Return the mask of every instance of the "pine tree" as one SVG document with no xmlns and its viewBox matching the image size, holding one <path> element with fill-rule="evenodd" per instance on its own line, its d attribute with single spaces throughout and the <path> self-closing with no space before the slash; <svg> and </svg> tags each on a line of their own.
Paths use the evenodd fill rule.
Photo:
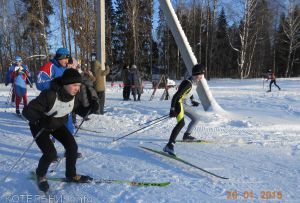
<svg viewBox="0 0 300 203">
<path fill-rule="evenodd" d="M 26 23 L 26 27 L 23 34 L 23 38 L 26 39 L 30 38 L 32 42 L 32 44 L 34 51 L 41 50 L 44 45 L 45 41 L 44 37 L 43 32 L 44 27 L 48 29 L 50 24 L 49 17 L 50 15 L 54 14 L 53 8 L 49 0 L 44 0 L 42 1 L 43 5 L 43 16 L 40 11 L 39 6 L 39 2 L 35 0 L 22 0 L 25 6 L 27 12 L 23 13 L 22 19 L 23 23 Z M 41 23 L 41 21 L 42 15 L 44 18 L 43 20 L 44 24 Z"/>
<path fill-rule="evenodd" d="M 106 18 L 105 16 L 106 22 L 106 45 L 106 62 L 111 65 L 116 63 L 115 58 L 116 58 L 116 54 L 114 46 L 114 41 L 113 41 L 115 33 L 115 29 L 116 22 L 115 15 L 115 11 L 114 9 L 112 0 L 105 0 L 105 5 L 106 7 L 105 12 Z"/>
<path fill-rule="evenodd" d="M 272 24 L 273 18 L 270 7 L 268 1 L 264 0 L 260 0 L 262 1 L 258 1 L 256 7 L 254 15 L 255 21 L 256 22 L 253 26 L 253 29 L 256 29 L 258 38 L 253 60 L 251 72 L 251 76 L 254 77 L 259 77 L 267 70 L 272 68 L 272 56 L 271 39 L 270 34 L 273 30 L 273 28 Z"/>
<path fill-rule="evenodd" d="M 216 70 L 215 76 L 220 77 L 223 75 L 226 75 L 226 73 L 230 67 L 230 60 L 232 52 L 229 42 L 227 32 L 227 25 L 228 27 L 225 12 L 223 7 L 217 20 L 216 39 L 216 43 L 215 47 L 214 55 L 212 63 L 212 67 Z"/>
<path fill-rule="evenodd" d="M 277 75 L 282 76 L 284 76 L 286 68 L 287 59 L 288 55 L 288 39 L 285 34 L 284 32 L 283 25 L 285 23 L 286 19 L 285 14 L 282 14 L 280 18 L 280 21 L 279 26 L 277 32 L 275 36 L 276 37 L 275 42 L 275 51 L 276 49 L 275 56 L 275 62 L 276 66 L 275 68 L 277 72 Z"/>
</svg>

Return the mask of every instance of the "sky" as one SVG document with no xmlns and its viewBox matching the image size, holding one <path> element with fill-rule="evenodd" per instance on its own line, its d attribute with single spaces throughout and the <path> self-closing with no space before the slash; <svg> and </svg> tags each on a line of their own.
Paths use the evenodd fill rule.
<svg viewBox="0 0 300 203">
<path fill-rule="evenodd" d="M 51 46 L 50 52 L 54 53 L 58 48 L 62 46 L 61 40 L 61 36 L 60 23 L 58 10 L 59 6 L 58 1 L 52 1 L 52 4 L 56 13 L 55 15 L 51 15 L 50 18 L 50 29 L 51 34 L 48 35 L 48 42 Z M 234 22 L 238 22 L 239 20 L 242 16 L 243 5 L 240 0 L 219 0 L 218 5 L 218 10 L 219 10 L 223 7 L 224 7 L 226 15 L 227 15 L 228 23 L 231 24 Z M 156 29 L 158 25 L 158 20 L 159 2 L 158 0 L 154 0 L 154 9 L 153 30 L 153 35 L 155 35 Z M 287 2 L 287 0 L 280 0 L 280 2 Z M 173 2 L 173 6 L 175 5 L 176 1 L 171 1 Z M 300 0 L 296 0 L 294 1 L 300 2 Z M 198 0 L 201 1 L 207 1 L 205 0 Z M 114 4 L 115 0 L 113 0 Z"/>
</svg>

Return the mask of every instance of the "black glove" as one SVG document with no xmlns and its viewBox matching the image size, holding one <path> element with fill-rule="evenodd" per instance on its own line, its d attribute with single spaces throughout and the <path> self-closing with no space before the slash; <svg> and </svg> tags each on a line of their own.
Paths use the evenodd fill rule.
<svg viewBox="0 0 300 203">
<path fill-rule="evenodd" d="M 44 129 L 45 131 L 49 131 L 49 132 L 54 130 L 54 129 L 51 125 L 51 123 L 52 117 L 48 116 L 46 117 L 44 117 L 34 122 L 30 122 L 31 125 L 34 125 L 41 129 Z"/>
<path fill-rule="evenodd" d="M 176 117 L 177 116 L 176 113 L 175 108 L 172 107 L 170 110 L 169 116 L 172 117 Z"/>
<path fill-rule="evenodd" d="M 5 86 L 8 86 L 9 83 L 5 83 Z"/>
<path fill-rule="evenodd" d="M 90 105 L 91 113 L 95 113 L 97 110 L 98 112 L 98 110 L 100 106 L 98 100 L 96 98 L 92 98 L 90 102 Z"/>
<path fill-rule="evenodd" d="M 199 102 L 195 101 L 190 102 L 192 103 L 192 106 L 197 106 L 195 107 L 199 106 Z"/>
<path fill-rule="evenodd" d="M 44 128 L 45 131 L 51 131 L 55 130 L 51 127 L 51 119 L 52 121 L 51 117 L 46 116 L 48 117 L 43 118 L 39 120 L 38 119 L 38 124 L 40 128 Z"/>
</svg>

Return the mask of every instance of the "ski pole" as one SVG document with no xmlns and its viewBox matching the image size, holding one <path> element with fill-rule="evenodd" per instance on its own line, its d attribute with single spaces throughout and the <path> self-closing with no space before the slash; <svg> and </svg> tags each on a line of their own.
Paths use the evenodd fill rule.
<svg viewBox="0 0 300 203">
<path fill-rule="evenodd" d="M 28 150 L 30 149 L 33 144 L 39 137 L 44 131 L 46 129 L 42 128 L 37 134 L 36 136 L 32 141 L 27 148 L 21 155 L 10 169 L 5 177 L 4 177 L 3 181 L 4 183 L 6 179 L 9 175 L 13 169 L 23 157 Z"/>
<path fill-rule="evenodd" d="M 153 125 L 162 121 L 170 117 L 164 117 L 164 118 L 151 124 L 141 128 L 130 133 L 116 139 L 113 139 L 113 143 L 114 142 L 121 139 L 126 137 L 132 134 L 142 130 Z"/>
<path fill-rule="evenodd" d="M 9 95 L 7 100 L 6 103 L 7 105 L 10 101 L 12 96 L 13 85 L 12 85 L 9 91 Z"/>
<path fill-rule="evenodd" d="M 26 78 L 31 88 L 33 88 L 33 89 L 35 93 L 39 94 L 39 93 L 33 85 L 29 78 L 29 77 L 26 76 Z"/>
<path fill-rule="evenodd" d="M 7 111 L 10 101 L 12 97 L 13 85 L 12 85 L 9 91 L 10 91 L 9 94 L 9 95 L 6 102 L 5 113 Z"/>
<path fill-rule="evenodd" d="M 59 158 L 55 166 L 51 171 L 50 169 L 50 173 L 53 174 L 56 170 L 60 164 L 63 158 L 62 156 L 61 158 Z"/>
<path fill-rule="evenodd" d="M 80 128 L 90 113 L 91 109 L 89 109 L 87 113 L 84 117 L 80 124 L 76 130 L 76 131 L 73 136 L 76 137 L 76 135 L 78 132 Z"/>
<path fill-rule="evenodd" d="M 33 144 L 45 130 L 45 128 L 42 128 L 37 134 L 35 137 L 24 152 L 21 155 L 18 159 L 10 169 L 7 174 L 3 179 L 3 181 L 4 183 L 6 179 L 9 175 L 13 169 L 23 157 L 26 153 L 31 147 Z M 54 116 L 58 113 L 57 112 L 56 110 L 54 113 L 50 115 L 50 117 Z"/>
<path fill-rule="evenodd" d="M 152 120 L 144 123 L 140 123 L 139 125 L 144 125 L 152 123 L 154 121 L 159 120 L 165 117 L 169 116 L 169 114 L 163 116 Z"/>
</svg>

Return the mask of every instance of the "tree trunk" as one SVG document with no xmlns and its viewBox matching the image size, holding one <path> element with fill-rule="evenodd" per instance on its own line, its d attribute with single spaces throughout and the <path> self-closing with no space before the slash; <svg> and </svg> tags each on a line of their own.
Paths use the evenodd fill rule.
<svg viewBox="0 0 300 203">
<path fill-rule="evenodd" d="M 63 47 L 67 47 L 66 36 L 66 31 L 64 17 L 63 7 L 63 3 L 62 0 L 59 0 L 60 14 L 60 19 L 61 29 L 61 33 L 62 43 Z"/>
<path fill-rule="evenodd" d="M 44 19 L 43 1 L 44 0 L 39 0 L 39 8 L 41 16 L 41 20 L 42 24 L 41 22 L 43 28 L 43 32 L 42 39 L 44 40 L 42 40 L 45 53 L 45 54 L 48 58 L 49 54 L 47 44 L 47 40 L 46 29 Z"/>
</svg>

